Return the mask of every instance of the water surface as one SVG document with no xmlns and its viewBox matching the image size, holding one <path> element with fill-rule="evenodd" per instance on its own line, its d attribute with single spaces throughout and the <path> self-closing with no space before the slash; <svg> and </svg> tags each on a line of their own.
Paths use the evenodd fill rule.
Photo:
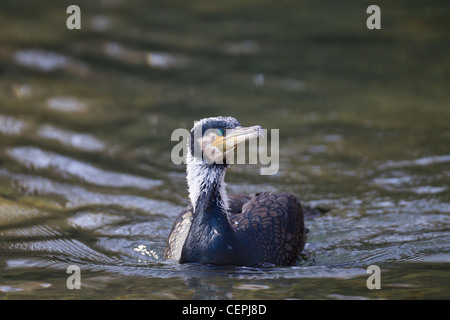
<svg viewBox="0 0 450 320">
<path fill-rule="evenodd" d="M 449 6 L 447 1 L 380 2 L 383 29 L 370 31 L 365 27 L 367 4 L 348 0 L 338 6 L 332 1 L 311 2 L 241 1 L 214 2 L 204 1 L 79 1 L 82 14 L 82 30 L 67 30 L 65 2 L 48 0 L 36 2 L 2 0 L 0 7 L 0 297 L 8 299 L 335 299 L 448 299 L 450 295 L 450 179 Z M 294 193 L 305 205 L 322 206 L 333 210 L 306 223 L 310 231 L 305 251 L 296 266 L 256 268 L 183 265 L 163 260 L 164 245 L 175 217 L 187 201 L 184 166 L 171 163 L 170 152 L 176 143 L 170 140 L 173 129 L 191 128 L 194 120 L 215 115 L 232 115 L 246 125 L 258 124 L 267 129 L 280 129 L 280 169 L 276 176 L 260 176 L 258 165 L 233 166 L 226 174 L 229 193 L 269 191 Z M 80 266 L 82 290 L 69 290 L 66 285 L 68 265 Z M 369 290 L 366 285 L 368 265 L 381 267 L 381 290 Z"/>
</svg>

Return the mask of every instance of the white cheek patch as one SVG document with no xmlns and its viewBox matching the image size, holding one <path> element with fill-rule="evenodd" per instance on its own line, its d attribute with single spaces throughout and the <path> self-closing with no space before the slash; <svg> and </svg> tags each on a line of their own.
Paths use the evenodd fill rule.
<svg viewBox="0 0 450 320">
<path fill-rule="evenodd" d="M 214 163 L 219 164 L 223 164 L 223 154 L 217 147 L 208 145 L 204 150 L 203 153 L 203 157 L 204 161 L 210 164 Z"/>
<path fill-rule="evenodd" d="M 215 141 L 216 137 L 215 134 L 211 133 L 207 134 L 204 135 L 204 136 L 197 139 L 198 145 L 201 146 L 202 150 L 204 150 Z"/>
<path fill-rule="evenodd" d="M 198 144 L 202 147 L 202 152 L 198 154 L 202 154 L 203 158 L 204 161 L 210 164 L 214 163 L 221 164 L 223 163 L 223 154 L 221 150 L 217 147 L 215 146 L 211 146 L 211 145 L 216 139 L 216 134 L 212 132 L 210 133 L 205 133 L 205 135 L 197 140 Z"/>
</svg>

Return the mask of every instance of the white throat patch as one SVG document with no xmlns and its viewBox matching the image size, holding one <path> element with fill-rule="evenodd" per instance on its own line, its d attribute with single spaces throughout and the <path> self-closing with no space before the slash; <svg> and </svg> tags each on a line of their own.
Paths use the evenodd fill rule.
<svg viewBox="0 0 450 320">
<path fill-rule="evenodd" d="M 212 188 L 216 184 L 221 199 L 219 204 L 224 211 L 227 212 L 229 208 L 228 203 L 228 199 L 225 188 L 226 184 L 224 180 L 226 170 L 223 168 L 216 168 L 193 158 L 189 150 L 186 158 L 187 166 L 186 170 L 187 172 L 187 181 L 189 192 L 189 197 L 195 212 L 196 205 L 201 194 Z"/>
</svg>

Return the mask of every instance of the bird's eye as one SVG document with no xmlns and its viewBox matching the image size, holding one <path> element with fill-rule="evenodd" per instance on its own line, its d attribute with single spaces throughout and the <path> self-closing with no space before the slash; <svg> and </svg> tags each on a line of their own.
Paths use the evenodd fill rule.
<svg viewBox="0 0 450 320">
<path fill-rule="evenodd" d="M 216 135 L 219 136 L 223 136 L 225 132 L 224 129 L 220 128 L 218 129 L 216 129 Z"/>
</svg>

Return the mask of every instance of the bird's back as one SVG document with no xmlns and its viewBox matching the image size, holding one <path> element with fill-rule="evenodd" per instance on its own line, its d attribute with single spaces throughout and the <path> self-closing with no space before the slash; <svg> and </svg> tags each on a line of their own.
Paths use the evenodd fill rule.
<svg viewBox="0 0 450 320">
<path fill-rule="evenodd" d="M 258 264 L 291 265 L 295 263 L 304 247 L 306 239 L 303 212 L 302 207 L 298 199 L 290 194 L 261 193 L 251 196 L 247 195 L 241 196 L 230 196 L 230 203 L 234 203 L 234 210 L 229 215 L 230 223 L 237 237 L 247 250 L 255 254 Z M 239 203 L 242 203 L 241 210 L 236 210 Z"/>
<path fill-rule="evenodd" d="M 260 194 L 229 195 L 229 207 L 228 220 L 239 241 L 248 252 L 254 255 L 256 264 L 291 265 L 295 263 L 303 249 L 306 239 L 302 206 L 296 197 L 289 194 L 258 193 Z M 189 232 L 193 217 L 192 206 L 188 205 L 180 214 L 176 220 L 169 236 L 165 253 L 165 259 L 179 260 L 184 243 Z"/>
</svg>

